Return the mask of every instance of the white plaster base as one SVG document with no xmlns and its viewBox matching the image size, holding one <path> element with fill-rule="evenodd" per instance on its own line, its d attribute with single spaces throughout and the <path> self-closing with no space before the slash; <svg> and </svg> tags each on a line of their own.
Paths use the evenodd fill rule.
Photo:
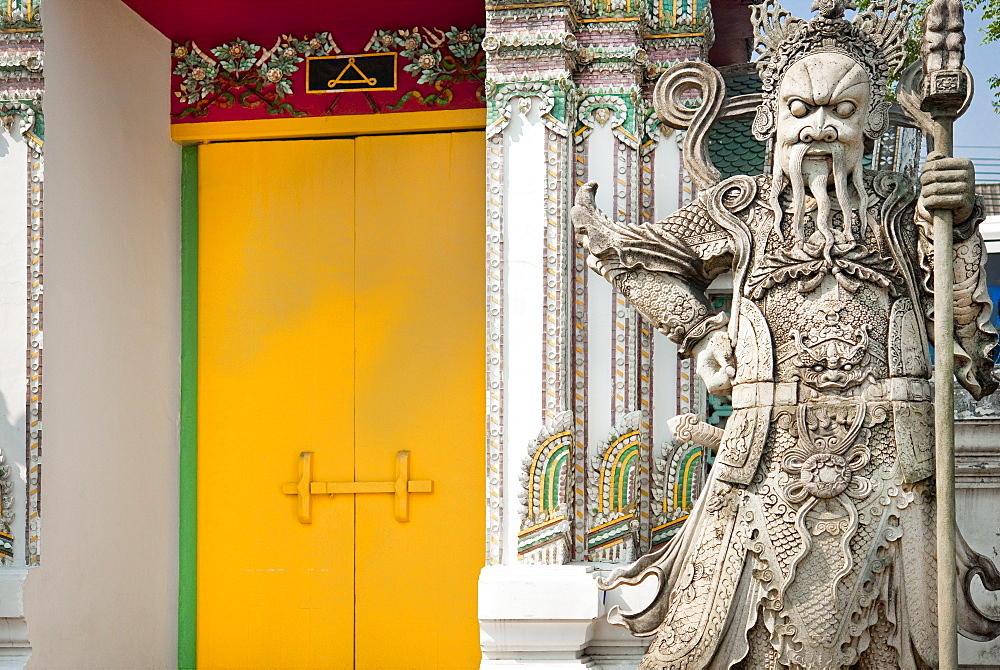
<svg viewBox="0 0 1000 670">
<path fill-rule="evenodd" d="M 489 566 L 481 571 L 479 583 L 479 614 L 483 659 L 482 668 L 531 665 L 554 669 L 567 668 L 594 667 L 584 653 L 601 610 L 600 599 L 592 567 L 586 566 Z"/>
<path fill-rule="evenodd" d="M 22 670 L 27 663 L 32 651 L 28 639 L 27 623 L 24 617 L 23 600 L 23 587 L 28 570 L 24 568 L 3 568 L 0 572 L 0 670 Z"/>
<path fill-rule="evenodd" d="M 636 638 L 623 629 L 607 624 L 606 611 L 616 604 L 627 610 L 639 609 L 653 597 L 655 584 L 650 583 L 606 593 L 597 589 L 597 579 L 602 573 L 589 565 L 564 566 L 497 566 L 484 568 L 479 579 L 479 615 L 483 656 L 481 668 L 532 666 L 553 670 L 564 668 L 591 668 L 599 670 L 630 670 L 635 668 L 648 647 L 649 640 Z"/>
</svg>

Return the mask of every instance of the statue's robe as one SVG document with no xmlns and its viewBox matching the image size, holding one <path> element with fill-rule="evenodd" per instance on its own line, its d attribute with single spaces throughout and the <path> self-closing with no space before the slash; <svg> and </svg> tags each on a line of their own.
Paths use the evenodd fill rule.
<svg viewBox="0 0 1000 670">
<path fill-rule="evenodd" d="M 615 285 L 647 319 L 678 344 L 682 356 L 715 330 L 726 328 L 736 351 L 732 413 L 707 484 L 681 532 L 663 549 L 611 574 L 604 587 L 635 583 L 654 574 L 659 580 L 658 595 L 647 609 L 633 613 L 612 612 L 610 618 L 640 635 L 655 635 L 641 668 L 916 668 L 937 666 L 933 412 L 928 345 L 932 343 L 932 246 L 929 226 L 914 218 L 915 188 L 902 174 L 867 172 L 868 215 L 863 223 L 856 213 L 848 236 L 835 203 L 832 237 L 815 230 L 815 202 L 806 198 L 803 241 L 795 238 L 789 211 L 777 227 L 769 203 L 770 177 L 733 177 L 660 222 L 638 226 L 615 223 L 593 208 L 593 185 L 583 188 L 572 218 L 590 253 L 589 264 Z M 984 274 L 985 251 L 975 217 L 956 229 L 956 370 L 959 381 L 978 398 L 996 389 L 990 352 L 996 344 Z M 704 291 L 715 276 L 733 271 L 734 297 L 731 319 L 712 310 Z M 986 640 L 1000 632 L 998 623 L 964 607 L 960 626 L 966 634 Z M 992 565 L 959 541 L 961 565 L 1000 579 Z"/>
</svg>

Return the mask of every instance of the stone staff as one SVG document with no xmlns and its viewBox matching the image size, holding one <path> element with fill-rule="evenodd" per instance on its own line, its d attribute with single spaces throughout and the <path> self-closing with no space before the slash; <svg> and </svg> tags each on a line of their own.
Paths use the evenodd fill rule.
<svg viewBox="0 0 1000 670">
<path fill-rule="evenodd" d="M 958 666 L 957 629 L 955 473 L 954 418 L 954 315 L 953 214 L 952 210 L 932 210 L 934 254 L 934 273 L 935 417 L 936 492 L 938 626 L 939 668 L 954 668 Z M 932 120 L 930 141 L 932 153 L 947 157 L 953 156 L 953 121 L 964 111 L 971 93 L 971 78 L 963 67 L 965 40 L 962 0 L 934 0 L 926 11 L 921 51 L 923 78 L 921 109 L 929 114 Z"/>
</svg>

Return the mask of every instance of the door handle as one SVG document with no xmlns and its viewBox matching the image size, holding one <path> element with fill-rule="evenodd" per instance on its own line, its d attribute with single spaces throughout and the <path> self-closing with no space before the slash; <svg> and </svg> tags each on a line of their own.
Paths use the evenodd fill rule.
<svg viewBox="0 0 1000 670">
<path fill-rule="evenodd" d="M 377 493 L 395 493 L 395 518 L 401 522 L 408 522 L 408 493 L 430 493 L 433 489 L 433 480 L 409 480 L 409 450 L 400 450 L 396 456 L 396 478 L 392 481 L 370 482 L 321 482 L 312 480 L 312 462 L 313 452 L 301 452 L 299 459 L 299 478 L 297 482 L 290 482 L 282 485 L 282 494 L 298 495 L 298 518 L 301 523 L 308 524 L 312 522 L 312 495 L 325 495 Z"/>
</svg>

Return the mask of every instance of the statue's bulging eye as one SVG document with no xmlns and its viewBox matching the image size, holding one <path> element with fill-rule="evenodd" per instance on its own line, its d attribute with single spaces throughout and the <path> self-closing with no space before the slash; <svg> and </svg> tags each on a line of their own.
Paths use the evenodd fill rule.
<svg viewBox="0 0 1000 670">
<path fill-rule="evenodd" d="M 790 113 L 795 117 L 801 118 L 807 115 L 809 108 L 802 100 L 796 99 L 789 104 Z"/>
<path fill-rule="evenodd" d="M 853 115 L 856 110 L 856 106 L 853 102 L 845 101 L 838 104 L 835 109 L 837 115 L 843 118 L 847 118 Z"/>
</svg>

